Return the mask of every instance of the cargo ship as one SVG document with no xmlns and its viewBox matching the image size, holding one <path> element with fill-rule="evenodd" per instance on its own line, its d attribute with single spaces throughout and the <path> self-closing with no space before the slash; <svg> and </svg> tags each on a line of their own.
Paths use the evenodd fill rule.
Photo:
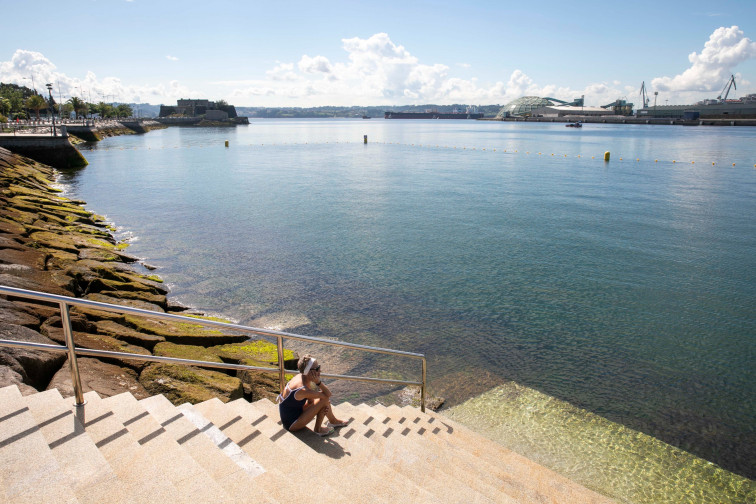
<svg viewBox="0 0 756 504">
<path fill-rule="evenodd" d="M 455 108 L 450 112 L 443 113 L 436 110 L 427 110 L 424 112 L 400 112 L 386 111 L 384 115 L 384 119 L 479 119 L 483 117 L 484 113 L 479 113 L 475 107 L 469 107 L 464 111 Z"/>
</svg>

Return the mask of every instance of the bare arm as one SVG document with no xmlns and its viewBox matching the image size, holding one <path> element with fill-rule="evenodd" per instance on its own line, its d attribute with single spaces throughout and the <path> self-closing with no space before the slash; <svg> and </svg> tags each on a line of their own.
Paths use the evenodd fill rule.
<svg viewBox="0 0 756 504">
<path fill-rule="evenodd" d="M 320 371 L 311 370 L 308 376 L 319 389 L 328 399 L 332 396 L 331 392 L 328 388 L 321 380 Z"/>
</svg>

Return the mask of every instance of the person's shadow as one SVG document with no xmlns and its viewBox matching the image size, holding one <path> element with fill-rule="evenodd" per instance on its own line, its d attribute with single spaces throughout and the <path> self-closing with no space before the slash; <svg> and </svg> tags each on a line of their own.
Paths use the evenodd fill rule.
<svg viewBox="0 0 756 504">
<path fill-rule="evenodd" d="M 309 428 L 298 431 L 292 433 L 295 437 L 315 451 L 331 458 L 336 459 L 340 459 L 346 456 L 351 456 L 350 452 L 345 451 L 339 442 L 341 435 L 340 429 L 336 429 L 334 433 L 329 436 L 323 437 L 317 436 Z"/>
</svg>

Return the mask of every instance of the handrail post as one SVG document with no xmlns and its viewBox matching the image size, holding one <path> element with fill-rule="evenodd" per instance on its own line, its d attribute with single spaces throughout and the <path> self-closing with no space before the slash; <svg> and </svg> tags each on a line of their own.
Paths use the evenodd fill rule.
<svg viewBox="0 0 756 504">
<path fill-rule="evenodd" d="M 60 302 L 60 308 L 62 324 L 66 343 L 68 350 L 68 357 L 75 398 L 75 406 L 79 407 L 84 405 L 86 402 L 83 397 L 83 393 L 81 383 L 77 359 L 75 351 L 73 336 L 68 304 L 64 302 Z"/>
<path fill-rule="evenodd" d="M 425 413 L 426 389 L 426 359 L 422 358 L 422 374 L 421 397 L 421 412 Z"/>
<path fill-rule="evenodd" d="M 279 335 L 277 338 L 277 348 L 279 368 L 279 382 L 280 394 L 283 394 L 285 386 L 284 356 L 283 347 L 283 337 Z"/>
</svg>

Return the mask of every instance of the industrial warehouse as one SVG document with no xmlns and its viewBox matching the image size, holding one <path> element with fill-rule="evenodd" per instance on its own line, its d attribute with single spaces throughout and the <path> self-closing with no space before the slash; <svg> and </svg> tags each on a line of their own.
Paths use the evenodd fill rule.
<svg viewBox="0 0 756 504">
<path fill-rule="evenodd" d="M 728 99 L 731 90 L 736 89 L 735 77 L 731 76 L 721 93 L 714 99 L 707 99 L 691 105 L 657 105 L 658 92 L 654 92 L 653 104 L 643 82 L 640 91 L 642 107 L 634 111 L 634 104 L 622 99 L 618 99 L 611 103 L 599 106 L 585 106 L 583 97 L 575 98 L 571 103 L 551 97 L 525 96 L 512 101 L 501 108 L 495 119 L 500 120 L 566 121 L 603 122 L 702 125 L 756 125 L 756 94 L 749 94 L 738 99 Z"/>
</svg>

